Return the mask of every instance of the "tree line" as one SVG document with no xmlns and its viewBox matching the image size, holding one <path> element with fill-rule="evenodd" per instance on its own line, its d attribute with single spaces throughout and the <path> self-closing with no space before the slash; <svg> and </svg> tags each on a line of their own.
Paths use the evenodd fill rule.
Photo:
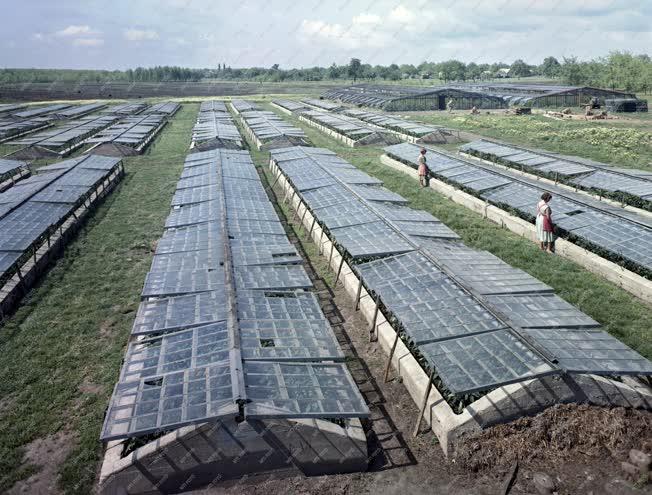
<svg viewBox="0 0 652 495">
<path fill-rule="evenodd" d="M 652 61 L 647 54 L 636 55 L 626 52 L 613 52 L 606 56 L 586 61 L 579 60 L 575 57 L 565 57 L 560 61 L 554 57 L 547 57 L 538 65 L 531 65 L 520 59 L 508 64 L 500 62 L 489 64 L 465 63 L 458 60 L 449 60 L 441 62 L 423 62 L 418 65 L 409 64 L 371 65 L 353 57 L 348 65 L 333 64 L 328 67 L 317 67 L 294 69 L 281 69 L 277 63 L 270 67 L 232 68 L 221 62 L 216 68 L 196 69 L 168 66 L 146 68 L 140 67 L 123 71 L 87 70 L 0 69 L 0 83 L 59 82 L 73 83 L 88 82 L 150 82 L 220 80 L 255 81 L 266 82 L 339 80 L 346 81 L 388 81 L 421 80 L 427 85 L 431 80 L 443 83 L 458 82 L 474 82 L 506 78 L 537 76 L 572 85 L 584 85 L 643 92 L 650 91 L 652 83 Z"/>
</svg>

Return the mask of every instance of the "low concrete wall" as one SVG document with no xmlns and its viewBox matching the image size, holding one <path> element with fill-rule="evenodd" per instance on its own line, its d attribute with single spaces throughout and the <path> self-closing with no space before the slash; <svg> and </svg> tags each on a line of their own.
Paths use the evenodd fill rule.
<svg viewBox="0 0 652 495">
<path fill-rule="evenodd" d="M 245 132 L 245 135 L 255 144 L 256 148 L 260 151 L 264 145 L 257 137 L 252 130 L 248 125 L 242 114 L 236 112 L 236 113 Z M 235 111 L 235 107 L 232 105 L 230 105 L 234 111 Z"/>
<path fill-rule="evenodd" d="M 293 114 L 293 112 L 273 102 L 271 102 L 270 105 L 271 106 L 287 114 L 292 116 Z"/>
<path fill-rule="evenodd" d="M 639 275 L 603 258 L 564 239 L 558 238 L 555 243 L 556 253 L 579 264 L 591 272 L 601 276 L 640 299 L 647 304 L 652 304 L 652 282 Z M 464 206 L 488 219 L 533 242 L 538 243 L 535 225 L 528 222 L 484 201 L 439 180 L 432 178 L 430 182 L 430 187 L 455 202 Z M 386 155 L 381 155 L 381 163 L 417 179 L 418 175 L 416 170 Z"/>
<path fill-rule="evenodd" d="M 28 178 L 31 174 L 29 168 L 25 166 L 20 168 L 14 175 L 6 180 L 0 184 L 0 193 L 6 191 L 14 185 L 19 181 L 25 178 Z"/>
<path fill-rule="evenodd" d="M 612 405 L 641 408 L 652 410 L 652 389 L 639 389 L 610 379 L 587 375 L 573 377 L 550 376 L 501 387 L 492 391 L 470 405 L 460 414 L 456 414 L 436 388 L 432 387 L 427 399 L 424 418 L 437 438 L 446 456 L 453 456 L 459 440 L 486 427 L 527 415 L 532 415 L 557 402 L 583 402 L 600 405 Z M 336 274 L 342 262 L 342 257 L 292 187 L 273 160 L 269 167 L 290 206 L 301 220 L 304 229 L 318 246 L 320 254 L 329 260 L 330 267 Z M 402 378 L 402 382 L 417 406 L 421 406 L 430 378 L 400 338 L 392 358 L 391 366 Z M 397 334 L 395 330 L 380 311 L 376 317 L 375 336 L 382 351 L 389 356 Z M 339 280 L 350 297 L 356 299 L 360 280 L 348 264 L 343 262 Z M 363 286 L 360 293 L 359 309 L 368 322 L 372 324 L 376 304 Z M 414 414 L 416 423 L 418 414 Z"/>
<path fill-rule="evenodd" d="M 359 419 L 348 420 L 345 428 L 325 420 L 273 420 L 236 422 L 233 418 L 180 428 L 137 449 L 123 458 L 124 442 L 109 442 L 100 473 L 100 492 L 107 495 L 163 493 L 175 493 L 218 485 L 222 488 L 249 480 L 254 482 L 262 475 L 288 476 L 302 473 L 306 475 L 319 475 L 362 471 L 366 470 L 368 457 L 366 437 Z"/>
</svg>

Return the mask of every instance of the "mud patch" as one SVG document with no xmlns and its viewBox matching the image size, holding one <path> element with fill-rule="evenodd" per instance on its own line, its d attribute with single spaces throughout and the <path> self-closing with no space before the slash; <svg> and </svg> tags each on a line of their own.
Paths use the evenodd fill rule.
<svg viewBox="0 0 652 495">
<path fill-rule="evenodd" d="M 111 330 L 115 322 L 111 319 L 107 319 L 109 320 L 104 320 L 100 325 L 99 329 L 99 333 L 101 337 L 107 337 L 111 335 Z"/>
<path fill-rule="evenodd" d="M 100 385 L 92 383 L 86 377 L 83 382 L 79 385 L 78 389 L 80 393 L 87 395 L 97 395 L 101 394 L 105 389 Z"/>
<path fill-rule="evenodd" d="M 24 463 L 38 467 L 38 472 L 26 479 L 18 482 L 8 491 L 6 495 L 22 495 L 26 494 L 43 495 L 48 494 L 55 495 L 61 493 L 57 486 L 57 479 L 59 467 L 64 461 L 74 446 L 75 435 L 67 432 L 59 432 L 43 438 L 36 439 L 25 447 Z"/>
<path fill-rule="evenodd" d="M 15 395 L 10 395 L 0 399 L 0 416 L 2 416 L 13 408 L 16 403 L 16 399 L 17 400 Z"/>
</svg>

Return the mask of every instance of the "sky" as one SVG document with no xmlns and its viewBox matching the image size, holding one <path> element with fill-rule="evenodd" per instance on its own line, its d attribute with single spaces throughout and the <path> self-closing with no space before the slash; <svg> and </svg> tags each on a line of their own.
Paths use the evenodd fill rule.
<svg viewBox="0 0 652 495">
<path fill-rule="evenodd" d="M 511 62 L 519 58 L 536 65 L 548 56 L 589 59 L 605 55 L 614 49 L 646 54 L 652 46 L 652 0 L 308 0 L 21 0 L 0 0 L 3 27 L 0 31 L 0 67 L 123 69 L 140 66 L 171 65 L 202 68 L 224 63 L 232 67 L 269 67 L 277 63 L 283 69 L 347 63 L 354 56 L 366 63 L 383 65 L 459 59 L 467 63 Z"/>
</svg>

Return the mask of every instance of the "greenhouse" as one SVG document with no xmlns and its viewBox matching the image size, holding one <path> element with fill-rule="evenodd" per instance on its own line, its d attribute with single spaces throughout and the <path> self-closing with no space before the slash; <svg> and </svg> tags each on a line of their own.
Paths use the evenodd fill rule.
<svg viewBox="0 0 652 495">
<path fill-rule="evenodd" d="M 272 151 L 272 163 L 319 225 L 325 230 L 341 256 L 340 267 L 346 261 L 359 278 L 358 298 L 363 286 L 398 332 L 395 340 L 402 338 L 428 372 L 446 396 L 460 396 L 552 374 L 652 375 L 652 363 L 604 331 L 597 322 L 555 294 L 552 288 L 528 274 L 509 265 L 487 252 L 468 247 L 444 224 L 426 212 L 409 208 L 406 200 L 380 185 L 361 185 L 366 174 L 326 149 L 292 148 Z"/>
<path fill-rule="evenodd" d="M 442 151 L 430 148 L 428 154 L 428 165 L 433 178 L 453 186 L 530 222 L 534 224 L 535 216 L 532 207 L 546 190 L 555 196 L 555 225 L 561 237 L 646 278 L 652 278 L 652 222 L 643 215 L 637 215 L 633 212 L 624 212 L 621 208 L 548 184 L 544 186 L 536 179 L 499 169 L 489 164 L 465 160 Z M 415 169 L 419 166 L 417 160 L 421 146 L 406 143 L 385 148 L 386 156 Z M 477 145 L 472 143 L 462 149 Z"/>
<path fill-rule="evenodd" d="M 313 110 L 300 113 L 299 120 L 303 121 L 327 134 L 340 140 L 352 147 L 367 145 L 382 144 L 395 144 L 400 142 L 400 138 L 387 130 L 381 128 L 363 121 L 355 117 L 342 114 L 336 114 Z"/>
<path fill-rule="evenodd" d="M 342 113 L 386 129 L 407 141 L 415 143 L 435 143 L 440 144 L 460 142 L 459 131 L 445 128 L 441 126 L 429 125 L 418 122 L 397 118 L 381 113 L 367 111 L 355 108 L 348 108 Z"/>
<path fill-rule="evenodd" d="M 446 87 L 434 87 L 422 88 L 397 86 L 367 85 L 356 85 L 348 87 L 332 89 L 323 94 L 324 98 L 365 107 L 379 108 L 388 111 L 416 111 L 445 110 L 449 101 L 453 98 L 456 109 L 470 109 L 474 107 L 481 109 L 498 109 L 507 107 L 507 103 L 501 97 L 458 88 Z"/>
<path fill-rule="evenodd" d="M 511 106 L 546 107 L 562 107 L 587 105 L 594 97 L 604 106 L 606 100 L 617 98 L 636 99 L 635 95 L 618 91 L 588 87 L 524 84 L 497 83 L 489 84 L 466 84 L 462 83 L 448 86 L 418 87 L 371 85 L 363 84 L 347 87 L 335 88 L 324 93 L 323 98 L 362 106 L 380 108 L 386 111 L 446 110 L 448 101 L 452 99 L 454 103 L 454 109 L 465 110 L 475 107 L 479 109 L 499 109 Z"/>
<path fill-rule="evenodd" d="M 87 141 L 93 145 L 87 152 L 91 151 L 96 154 L 101 154 L 111 156 L 130 156 L 141 153 L 144 149 L 165 125 L 167 123 L 167 119 L 165 115 L 161 113 L 148 114 L 127 117 L 109 127 L 104 129 L 95 136 Z"/>
<path fill-rule="evenodd" d="M 605 100 L 611 98 L 635 98 L 635 94 L 612 90 L 589 87 L 563 86 L 539 84 L 522 84 L 500 83 L 498 84 L 471 84 L 454 86 L 501 98 L 510 105 L 519 105 L 533 107 L 563 107 L 588 105 L 594 97 L 601 105 L 605 105 Z"/>
<path fill-rule="evenodd" d="M 252 140 L 259 150 L 270 150 L 275 148 L 291 146 L 311 146 L 310 142 L 304 132 L 300 129 L 285 121 L 279 116 L 273 112 L 260 110 L 247 110 L 240 113 L 241 122 L 247 134 Z M 248 103 L 243 101 L 240 107 L 245 108 Z"/>
<path fill-rule="evenodd" d="M 506 143 L 482 139 L 466 144 L 460 148 L 460 152 L 527 172 L 610 198 L 621 203 L 652 211 L 652 181 L 647 172 L 614 167 L 598 162 L 574 157 L 536 151 Z"/>
<path fill-rule="evenodd" d="M 148 103 L 141 103 L 137 102 L 135 103 L 127 103 L 111 106 L 102 111 L 104 113 L 109 113 L 117 115 L 130 115 L 137 114 L 141 112 L 148 107 Z"/>
<path fill-rule="evenodd" d="M 243 141 L 230 113 L 229 114 L 223 102 L 217 101 L 206 101 L 202 103 L 193 132 L 190 148 L 194 151 L 205 151 L 218 148 L 231 149 L 242 149 L 244 145 Z"/>
<path fill-rule="evenodd" d="M 8 145 L 24 147 L 11 155 L 17 158 L 24 159 L 35 159 L 49 157 L 63 157 L 83 145 L 86 140 L 117 121 L 118 117 L 114 115 L 103 115 L 99 116 L 88 116 L 70 121 L 62 126 L 51 129 L 47 129 L 9 142 Z"/>
<path fill-rule="evenodd" d="M 277 99 L 272 101 L 271 105 L 276 108 L 290 115 L 312 109 L 304 103 L 292 100 L 282 99 Z"/>
<path fill-rule="evenodd" d="M 608 112 L 648 112 L 648 107 L 647 100 L 635 98 L 613 98 L 609 99 L 605 99 L 605 107 Z"/>
</svg>

